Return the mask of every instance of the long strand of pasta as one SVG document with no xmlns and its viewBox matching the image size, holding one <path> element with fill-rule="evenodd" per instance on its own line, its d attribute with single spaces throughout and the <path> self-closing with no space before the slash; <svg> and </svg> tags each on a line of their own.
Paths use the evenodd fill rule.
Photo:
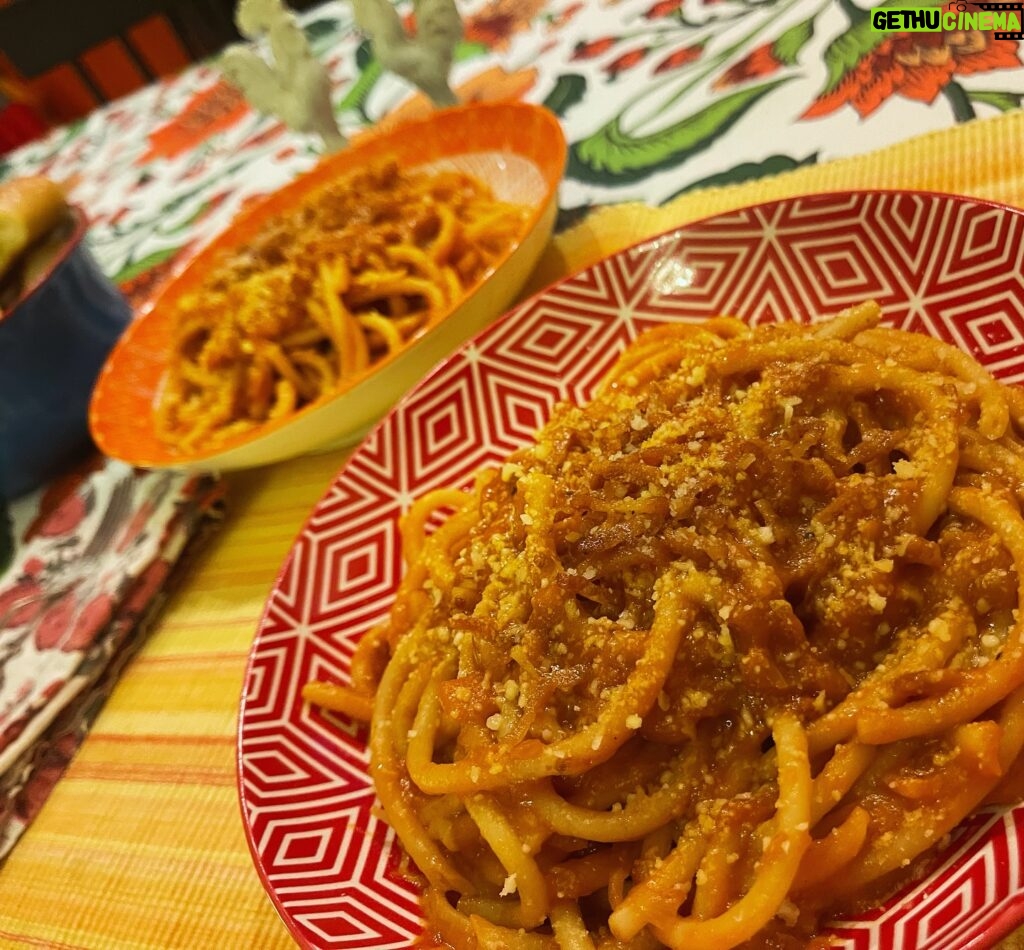
<svg viewBox="0 0 1024 950">
<path fill-rule="evenodd" d="M 772 918 L 786 897 L 795 878 L 803 856 L 810 844 L 809 826 L 812 785 L 806 736 L 801 725 L 794 717 L 783 714 L 772 724 L 778 763 L 779 806 L 769 840 L 765 846 L 758 875 L 747 892 L 718 917 L 705 920 L 678 918 L 668 924 L 659 922 L 653 925 L 658 936 L 672 949 L 727 950 L 751 938 Z"/>
</svg>

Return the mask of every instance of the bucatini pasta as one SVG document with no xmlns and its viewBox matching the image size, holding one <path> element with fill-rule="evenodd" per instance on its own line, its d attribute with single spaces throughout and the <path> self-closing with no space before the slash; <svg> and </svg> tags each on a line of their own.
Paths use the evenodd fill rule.
<svg viewBox="0 0 1024 950">
<path fill-rule="evenodd" d="M 657 328 L 629 347 L 588 406 L 559 405 L 533 444 L 478 475 L 471 490 L 430 493 L 412 507 L 402 526 L 408 566 L 389 620 L 360 641 L 349 685 L 310 683 L 306 698 L 371 722 L 370 770 L 385 813 L 424 881 L 429 932 L 458 950 L 600 950 L 669 947 L 679 950 L 808 946 L 830 913 L 876 903 L 925 866 L 932 849 L 974 808 L 1024 793 L 1024 618 L 1019 615 L 1024 578 L 1024 395 L 995 382 L 967 355 L 934 339 L 880 327 L 878 308 L 868 303 L 813 327 L 785 325 L 754 329 L 727 318 Z M 452 512 L 435 531 L 426 530 L 440 509 Z"/>
<path fill-rule="evenodd" d="M 187 450 L 219 443 L 320 400 L 355 379 L 448 313 L 511 246 L 522 228 L 526 209 L 496 199 L 487 185 L 459 171 L 406 171 L 388 161 L 348 176 L 309 195 L 295 209 L 268 220 L 255 240 L 219 257 L 200 287 L 177 302 L 177 326 L 172 359 L 157 402 L 154 422 L 163 442 Z"/>
</svg>

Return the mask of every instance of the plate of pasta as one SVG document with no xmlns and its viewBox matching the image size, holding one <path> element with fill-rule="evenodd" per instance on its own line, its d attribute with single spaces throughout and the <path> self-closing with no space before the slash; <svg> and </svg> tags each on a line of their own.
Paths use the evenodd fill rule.
<svg viewBox="0 0 1024 950">
<path fill-rule="evenodd" d="M 988 948 L 1024 921 L 1024 393 L 1024 213 L 948 194 L 873 191 L 804 196 L 717 215 L 616 254 L 519 305 L 463 346 L 410 392 L 360 444 L 308 520 L 270 593 L 250 656 L 238 723 L 238 783 L 245 832 L 260 878 L 293 936 L 303 948 L 449 946 L 464 950 L 611 950 L 615 948 Z"/>
<path fill-rule="evenodd" d="M 101 371 L 90 406 L 90 427 L 97 445 L 108 455 L 139 466 L 226 470 L 265 464 L 304 453 L 356 442 L 424 373 L 509 306 L 531 272 L 552 231 L 567 147 L 556 115 L 520 101 L 457 106 L 361 139 L 244 211 L 173 276 L 129 328 Z"/>
</svg>

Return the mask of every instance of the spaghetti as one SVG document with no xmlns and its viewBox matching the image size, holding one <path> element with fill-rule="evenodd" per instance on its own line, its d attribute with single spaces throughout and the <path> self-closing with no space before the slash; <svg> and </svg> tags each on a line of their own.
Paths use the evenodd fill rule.
<svg viewBox="0 0 1024 950">
<path fill-rule="evenodd" d="M 558 405 L 534 444 L 518 451 L 499 469 L 481 471 L 470 491 L 433 493 L 417 501 L 402 524 L 408 566 L 388 621 L 361 640 L 348 686 L 309 684 L 306 698 L 371 721 L 371 774 L 387 818 L 424 879 L 429 931 L 458 950 L 583 950 L 807 946 L 830 914 L 876 903 L 925 867 L 929 853 L 964 817 L 983 804 L 1016 799 L 1024 790 L 1024 619 L 1019 613 L 1024 575 L 1024 396 L 993 381 L 971 358 L 937 340 L 880 327 L 878 308 L 867 303 L 814 327 L 786 325 L 754 329 L 727 318 L 655 328 L 625 351 L 589 406 Z"/>
<path fill-rule="evenodd" d="M 224 442 L 320 400 L 351 383 L 446 316 L 512 246 L 523 225 L 525 209 L 497 200 L 487 186 L 461 171 L 405 172 L 393 162 L 381 163 L 323 187 L 288 212 L 268 220 L 255 240 L 218 258 L 199 288 L 179 300 L 173 356 L 155 408 L 155 427 L 164 443 L 190 450 Z"/>
</svg>

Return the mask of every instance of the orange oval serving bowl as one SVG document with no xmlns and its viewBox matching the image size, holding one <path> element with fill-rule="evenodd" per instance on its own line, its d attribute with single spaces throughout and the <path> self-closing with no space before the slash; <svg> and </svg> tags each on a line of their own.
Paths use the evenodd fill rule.
<svg viewBox="0 0 1024 950">
<path fill-rule="evenodd" d="M 97 445 L 106 455 L 143 467 L 222 471 L 257 466 L 358 441 L 402 395 L 456 347 L 504 312 L 515 300 L 551 236 L 557 209 L 557 194 L 566 161 L 566 142 L 557 118 L 546 109 L 519 101 L 457 106 L 361 139 L 357 144 L 321 160 L 315 167 L 241 213 L 232 224 L 203 248 L 136 318 L 110 355 L 98 378 L 90 406 L 90 428 Z M 362 371 L 343 379 L 333 392 L 280 418 L 270 420 L 249 431 L 192 451 L 184 451 L 160 438 L 155 423 L 156 406 L 173 358 L 179 302 L 199 289 L 220 256 L 255 239 L 268 221 L 295 208 L 310 194 L 361 169 L 393 159 L 402 171 L 458 171 L 472 176 L 490 187 L 497 199 L 526 207 L 519 232 L 489 270 L 444 314 L 402 348 L 379 359 Z"/>
</svg>

